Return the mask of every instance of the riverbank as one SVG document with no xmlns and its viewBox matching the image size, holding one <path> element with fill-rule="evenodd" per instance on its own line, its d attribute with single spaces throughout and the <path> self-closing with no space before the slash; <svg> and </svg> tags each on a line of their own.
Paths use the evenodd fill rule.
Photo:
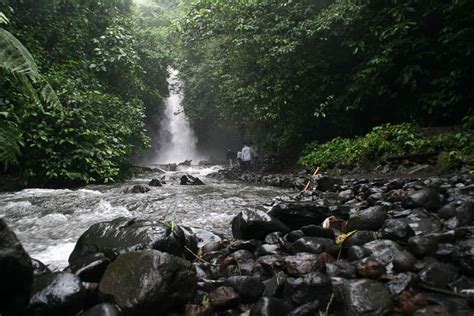
<svg viewBox="0 0 474 316">
<path fill-rule="evenodd" d="M 326 175 L 315 176 L 313 186 L 308 190 L 292 195 L 291 202 L 273 202 L 268 212 L 261 208 L 250 207 L 232 218 L 232 240 L 208 230 L 182 226 L 178 220 L 171 221 L 141 220 L 126 217 L 93 225 L 79 238 L 69 259 L 69 267 L 62 272 L 52 273 L 35 261 L 34 270 L 27 263 L 22 273 L 34 273 L 33 288 L 29 303 L 14 308 L 26 308 L 35 315 L 60 315 L 74 314 L 83 311 L 82 315 L 149 315 L 157 312 L 185 315 L 208 315 L 225 313 L 231 315 L 313 315 L 318 312 L 340 315 L 399 315 L 404 314 L 427 315 L 468 315 L 473 313 L 474 263 L 474 200 L 474 178 L 470 173 L 446 177 L 440 176 L 394 178 L 390 179 L 339 178 Z M 23 288 L 23 303 L 27 291 Z M 57 288 L 61 282 L 67 286 Z"/>
</svg>

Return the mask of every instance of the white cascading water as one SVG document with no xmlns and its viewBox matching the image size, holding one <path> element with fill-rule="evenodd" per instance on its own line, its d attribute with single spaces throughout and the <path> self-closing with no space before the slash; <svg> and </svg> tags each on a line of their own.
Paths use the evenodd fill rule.
<svg viewBox="0 0 474 316">
<path fill-rule="evenodd" d="M 166 107 L 159 134 L 160 136 L 158 144 L 158 154 L 154 162 L 159 164 L 176 163 L 182 162 L 186 160 L 192 160 L 192 164 L 197 164 L 201 158 L 197 150 L 197 144 L 198 140 L 186 118 L 185 114 L 181 105 L 182 96 L 179 90 L 180 83 L 177 77 L 179 72 L 170 68 L 170 75 L 168 79 L 168 83 L 170 87 L 170 95 L 166 101 Z"/>
</svg>

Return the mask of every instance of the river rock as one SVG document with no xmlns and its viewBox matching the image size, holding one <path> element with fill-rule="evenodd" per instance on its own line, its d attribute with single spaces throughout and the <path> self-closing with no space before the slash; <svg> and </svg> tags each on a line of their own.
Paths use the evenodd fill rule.
<svg viewBox="0 0 474 316">
<path fill-rule="evenodd" d="M 248 276 L 231 276 L 224 281 L 224 284 L 233 288 L 242 299 L 242 301 L 246 303 L 250 302 L 254 302 L 258 300 L 263 293 L 265 289 L 264 284 L 257 278 L 252 277 Z"/>
<path fill-rule="evenodd" d="M 301 227 L 301 231 L 303 232 L 305 236 L 312 237 L 319 237 L 326 238 L 335 239 L 335 237 L 334 230 L 328 228 L 324 228 L 316 225 L 309 225 Z"/>
<path fill-rule="evenodd" d="M 340 259 L 330 263 L 325 263 L 326 267 L 326 273 L 331 277 L 339 277 L 344 278 L 351 279 L 356 277 L 356 271 L 355 267 L 351 262 L 341 259 Z"/>
<path fill-rule="evenodd" d="M 144 249 L 154 249 L 167 252 L 179 256 L 183 255 L 186 242 L 183 232 L 179 226 L 174 226 L 171 232 L 171 226 L 156 222 L 151 221 L 130 219 L 121 217 L 111 221 L 94 224 L 87 231 L 82 234 L 77 242 L 75 247 L 69 258 L 69 262 L 72 263 L 78 259 L 89 254 L 102 253 L 108 258 L 112 260 L 121 253 Z"/>
<path fill-rule="evenodd" d="M 0 309 L 0 315 L 14 315 L 21 312 L 27 306 L 30 296 L 33 278 L 33 267 L 29 256 L 24 249 L 14 233 L 8 227 L 3 219 L 0 219 Z"/>
<path fill-rule="evenodd" d="M 361 278 L 377 279 L 384 274 L 385 270 L 384 264 L 383 264 L 378 261 L 374 259 L 369 257 L 370 258 L 365 258 L 358 261 L 355 266 L 357 275 Z"/>
<path fill-rule="evenodd" d="M 51 273 L 51 271 L 47 266 L 37 259 L 31 258 L 31 263 L 32 265 L 34 278 L 39 277 L 39 276 Z"/>
<path fill-rule="evenodd" d="M 367 250 L 370 255 L 378 261 L 386 265 L 387 264 L 391 263 L 396 255 L 404 249 L 401 246 L 395 242 L 389 240 L 379 239 L 381 240 L 376 240 L 368 243 L 363 246 L 364 249 Z"/>
<path fill-rule="evenodd" d="M 380 206 L 374 206 L 367 209 L 360 211 L 354 215 L 350 217 L 347 222 L 346 231 L 359 230 L 367 230 L 376 231 L 381 228 L 387 218 L 387 214 L 384 208 Z"/>
<path fill-rule="evenodd" d="M 33 286 L 33 291 L 28 308 L 29 314 L 37 316 L 53 316 L 74 315 L 83 309 L 84 307 L 86 296 L 86 291 L 81 282 L 78 276 L 71 273 L 54 273 L 44 275 L 35 279 Z"/>
<path fill-rule="evenodd" d="M 317 185 L 317 189 L 321 191 L 332 191 L 334 192 L 338 190 L 338 189 L 343 183 L 342 179 L 323 175 L 316 175 L 312 177 L 315 181 Z"/>
<path fill-rule="evenodd" d="M 80 316 L 120 316 L 122 315 L 115 305 L 108 303 L 104 303 L 96 305 L 95 306 L 91 308 L 80 314 Z"/>
<path fill-rule="evenodd" d="M 101 297 L 118 305 L 126 315 L 155 315 L 159 313 L 165 313 L 175 307 L 183 305 L 194 296 L 197 281 L 195 268 L 190 262 L 167 253 L 154 250 L 143 250 L 143 251 L 123 253 L 108 266 L 99 285 L 99 292 Z"/>
<path fill-rule="evenodd" d="M 449 264 L 443 263 L 436 261 L 430 261 L 426 266 L 419 274 L 420 278 L 423 282 L 427 284 L 441 289 L 446 288 L 456 273 L 456 272 L 453 266 Z"/>
<path fill-rule="evenodd" d="M 238 294 L 234 291 L 235 290 L 231 287 L 222 286 L 209 293 L 209 299 L 213 307 L 217 309 L 225 309 L 230 308 L 236 306 L 240 302 L 240 298 Z"/>
<path fill-rule="evenodd" d="M 244 210 L 235 217 L 232 221 L 232 233 L 235 238 L 248 240 L 249 239 L 259 239 L 263 240 L 268 233 L 278 231 L 286 233 L 290 229 L 278 219 L 260 210 Z"/>
<path fill-rule="evenodd" d="M 441 218 L 446 220 L 456 215 L 456 208 L 454 204 L 445 204 L 438 212 L 438 216 Z"/>
<path fill-rule="evenodd" d="M 394 296 L 395 297 L 399 295 L 406 290 L 417 286 L 419 282 L 419 278 L 418 277 L 415 273 L 409 272 L 407 273 L 400 273 L 396 275 L 394 279 L 386 283 L 386 285 L 393 297 Z"/>
<path fill-rule="evenodd" d="M 290 249 L 292 253 L 297 253 L 304 252 L 316 254 L 319 254 L 323 252 L 327 252 L 335 256 L 339 253 L 339 248 L 333 240 L 327 238 L 313 237 L 304 237 L 300 238 L 291 245 Z"/>
<path fill-rule="evenodd" d="M 360 280 L 345 280 L 342 287 L 342 293 L 345 315 L 358 316 L 369 316 L 390 315 L 393 309 L 391 297 L 387 288 L 382 283 L 372 280 L 362 279 Z"/>
<path fill-rule="evenodd" d="M 398 272 L 401 272 L 412 271 L 414 266 L 416 262 L 416 258 L 413 254 L 408 251 L 402 250 L 404 251 L 397 252 L 392 262 L 394 270 Z"/>
<path fill-rule="evenodd" d="M 83 257 L 77 259 L 70 264 L 70 268 L 71 272 L 79 276 L 83 282 L 99 282 L 108 265 L 110 264 L 111 260 L 102 253 L 98 253 L 94 254 L 90 254 Z"/>
<path fill-rule="evenodd" d="M 284 301 L 280 299 L 271 297 L 272 298 L 264 297 L 252 306 L 250 312 L 250 316 L 287 316 L 291 312 L 293 308 L 288 304 Z"/>
<path fill-rule="evenodd" d="M 224 239 L 225 238 L 221 235 L 212 231 L 200 228 L 183 226 L 180 226 L 184 233 L 188 235 L 193 236 L 193 238 L 197 243 L 197 247 L 200 248 L 202 247 L 206 244 L 213 242 L 219 243 L 223 241 Z"/>
<path fill-rule="evenodd" d="M 474 238 L 469 238 L 469 239 L 461 241 L 458 244 L 459 249 L 455 257 L 459 263 L 461 269 L 466 275 L 474 276 Z"/>
<path fill-rule="evenodd" d="M 361 246 L 376 239 L 377 237 L 376 233 L 373 231 L 361 230 L 359 230 L 354 233 L 344 240 L 343 245 L 344 248 L 348 248 L 352 246 Z"/>
<path fill-rule="evenodd" d="M 145 193 L 151 190 L 151 188 L 145 185 L 141 184 L 137 184 L 129 187 L 124 188 L 122 191 L 124 193 Z"/>
<path fill-rule="evenodd" d="M 403 242 L 407 242 L 409 238 L 415 236 L 415 233 L 411 227 L 407 223 L 400 220 L 394 219 L 389 219 L 385 221 L 385 222 L 381 230 L 382 237 L 385 239 L 389 239 L 394 241 Z"/>
<path fill-rule="evenodd" d="M 264 291 L 263 296 L 268 297 L 270 297 L 279 296 L 286 282 L 287 276 L 284 272 L 280 271 L 280 272 L 275 273 L 272 278 L 268 279 L 263 282 L 265 287 Z"/>
<path fill-rule="evenodd" d="M 199 177 L 194 177 L 190 175 L 183 175 L 180 179 L 180 184 L 183 185 L 204 185 L 203 181 L 198 178 Z"/>
<path fill-rule="evenodd" d="M 415 255 L 421 257 L 431 255 L 435 253 L 438 247 L 438 243 L 437 239 L 433 236 L 413 236 L 415 237 L 411 237 L 408 241 L 408 247 L 411 252 Z"/>
<path fill-rule="evenodd" d="M 149 186 L 153 186 L 160 187 L 162 186 L 162 182 L 158 179 L 157 178 L 153 178 L 148 184 Z"/>
<path fill-rule="evenodd" d="M 286 301 L 291 302 L 297 306 L 317 300 L 322 306 L 326 306 L 333 292 L 331 280 L 326 274 L 319 272 L 312 272 L 297 278 L 287 278 L 287 280 L 283 292 L 283 297 Z"/>
<path fill-rule="evenodd" d="M 290 227 L 290 229 L 295 230 L 299 229 L 304 226 L 312 224 L 316 225 L 320 225 L 328 215 L 329 211 L 329 208 L 318 204 L 313 202 L 287 202 L 283 203 L 280 203 L 272 207 L 268 214 L 278 219 Z"/>
<path fill-rule="evenodd" d="M 422 207 L 426 209 L 434 211 L 434 210 L 438 210 L 441 206 L 441 200 L 439 195 L 436 189 L 432 188 L 424 188 L 413 193 L 408 196 L 403 202 L 403 206 L 409 208 Z"/>
</svg>

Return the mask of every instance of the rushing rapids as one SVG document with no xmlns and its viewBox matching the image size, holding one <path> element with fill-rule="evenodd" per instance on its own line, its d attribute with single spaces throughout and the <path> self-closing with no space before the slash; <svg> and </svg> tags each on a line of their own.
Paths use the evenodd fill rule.
<svg viewBox="0 0 474 316">
<path fill-rule="evenodd" d="M 215 180 L 204 176 L 219 169 L 217 166 L 211 168 L 195 167 L 188 167 L 179 171 L 166 173 L 150 172 L 122 184 L 90 186 L 75 190 L 65 189 L 28 189 L 11 193 L 0 193 L 0 215 L 14 231 L 29 254 L 54 269 L 64 268 L 67 264 L 67 260 L 79 236 L 91 225 L 98 222 L 111 220 L 118 217 L 127 217 L 140 219 L 173 221 L 179 224 L 204 228 L 226 235 L 230 235 L 229 224 L 233 217 L 247 207 L 258 207 L 280 194 L 284 200 L 291 191 L 270 187 L 251 185 L 225 180 Z M 153 178 L 161 178 L 165 177 L 165 184 L 161 187 L 151 187 L 151 191 L 143 194 L 123 193 L 124 188 L 137 184 L 146 184 Z M 189 174 L 200 177 L 207 184 L 203 186 L 185 186 L 179 185 L 182 174 Z"/>
</svg>

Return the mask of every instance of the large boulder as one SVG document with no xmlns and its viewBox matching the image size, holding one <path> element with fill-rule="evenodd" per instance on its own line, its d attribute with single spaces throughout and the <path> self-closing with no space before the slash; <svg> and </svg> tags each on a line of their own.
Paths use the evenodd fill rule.
<svg viewBox="0 0 474 316">
<path fill-rule="evenodd" d="M 15 315 L 24 309 L 28 303 L 30 295 L 33 278 L 33 268 L 30 258 L 13 232 L 7 226 L 3 219 L 0 219 L 0 309 L 0 315 Z"/>
<path fill-rule="evenodd" d="M 329 211 L 329 207 L 320 205 L 314 202 L 287 202 L 283 203 L 280 203 L 276 205 L 270 210 L 268 214 L 278 219 L 287 225 L 293 230 L 296 230 L 304 226 L 310 225 L 312 224 L 316 225 L 320 225 L 324 221 L 328 215 Z"/>
<path fill-rule="evenodd" d="M 108 258 L 112 260 L 116 258 L 119 254 L 131 251 L 147 249 L 154 249 L 180 256 L 185 252 L 186 239 L 183 232 L 180 227 L 173 225 L 166 225 L 162 223 L 151 221 L 130 219 L 121 217 L 108 222 L 103 222 L 92 225 L 87 231 L 82 234 L 77 242 L 75 247 L 69 258 L 69 263 L 71 264 L 83 257 L 90 254 L 102 253 Z"/>
<path fill-rule="evenodd" d="M 154 315 L 165 313 L 175 307 L 181 306 L 194 297 L 197 284 L 196 270 L 190 262 L 167 253 L 154 250 L 143 250 L 143 251 L 123 253 L 116 260 L 109 265 L 99 285 L 99 294 L 103 299 L 113 302 L 119 306 L 125 315 Z"/>
<path fill-rule="evenodd" d="M 390 293 L 386 287 L 381 283 L 376 281 L 365 279 L 358 280 L 345 280 L 342 287 L 342 299 L 343 299 L 345 315 L 358 316 L 371 316 L 388 315 L 392 313 L 393 308 Z"/>
<path fill-rule="evenodd" d="M 232 233 L 235 238 L 248 240 L 249 239 L 259 239 L 263 240 L 268 233 L 280 231 L 285 233 L 289 231 L 289 228 L 279 220 L 264 212 L 259 210 L 244 210 L 235 217 L 232 222 Z"/>
<path fill-rule="evenodd" d="M 86 291 L 79 277 L 71 273 L 54 273 L 44 275 L 35 279 L 33 289 L 33 293 L 28 307 L 29 315 L 42 316 L 53 316 L 74 315 L 83 309 L 86 301 Z"/>
</svg>

